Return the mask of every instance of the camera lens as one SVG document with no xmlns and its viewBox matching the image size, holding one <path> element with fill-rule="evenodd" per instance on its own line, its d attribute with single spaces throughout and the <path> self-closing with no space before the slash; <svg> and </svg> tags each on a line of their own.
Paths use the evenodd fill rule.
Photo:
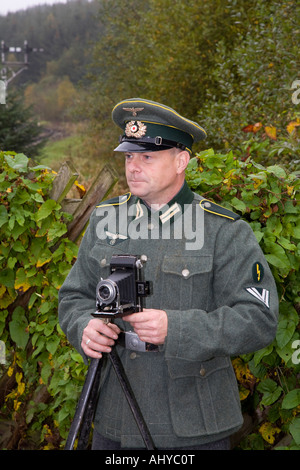
<svg viewBox="0 0 300 470">
<path fill-rule="evenodd" d="M 103 286 L 101 287 L 100 287 L 99 291 L 99 295 L 102 300 L 106 300 L 110 297 L 111 293 L 111 290 L 107 287 L 109 286 Z"/>
<path fill-rule="evenodd" d="M 98 288 L 98 297 L 102 305 L 103 304 L 108 305 L 116 300 L 117 293 L 115 285 L 112 280 L 104 280 L 99 283 Z"/>
</svg>

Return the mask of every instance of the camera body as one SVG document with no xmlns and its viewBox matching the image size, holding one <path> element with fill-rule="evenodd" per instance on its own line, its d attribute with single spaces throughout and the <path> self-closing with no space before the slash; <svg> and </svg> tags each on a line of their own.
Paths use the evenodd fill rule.
<svg viewBox="0 0 300 470">
<path fill-rule="evenodd" d="M 150 295 L 151 285 L 149 281 L 144 281 L 142 278 L 143 263 L 146 261 L 145 257 L 140 257 L 133 255 L 113 255 L 111 259 L 110 266 L 111 275 L 108 278 L 99 282 L 96 289 L 96 306 L 97 310 L 92 316 L 106 318 L 116 318 L 136 312 L 141 311 L 143 307 L 142 302 L 144 297 Z"/>
</svg>

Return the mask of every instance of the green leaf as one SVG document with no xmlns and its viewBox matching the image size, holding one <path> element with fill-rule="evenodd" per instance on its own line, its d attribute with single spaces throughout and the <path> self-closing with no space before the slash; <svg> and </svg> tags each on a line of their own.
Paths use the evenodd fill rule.
<svg viewBox="0 0 300 470">
<path fill-rule="evenodd" d="M 67 228 L 65 224 L 60 222 L 55 222 L 55 224 L 54 222 L 49 230 L 48 229 L 47 241 L 51 241 L 55 238 L 58 238 L 65 234 L 67 230 Z"/>
<path fill-rule="evenodd" d="M 291 214 L 296 213 L 294 214 L 299 214 L 299 205 L 295 204 L 295 206 L 292 200 L 289 200 L 285 202 L 284 207 L 285 213 L 289 213 Z"/>
<path fill-rule="evenodd" d="M 289 320 L 294 322 L 294 323 L 298 324 L 299 320 L 299 318 L 298 314 L 296 310 L 291 302 L 287 302 L 282 300 L 280 303 L 279 308 L 280 306 L 280 312 L 279 321 L 280 321 L 284 318 L 288 318 Z"/>
<path fill-rule="evenodd" d="M 43 165 L 38 165 L 34 167 L 29 168 L 33 171 L 46 170 L 52 171 L 51 170 L 51 168 L 47 166 Z"/>
<path fill-rule="evenodd" d="M 254 234 L 258 243 L 260 243 L 260 242 L 263 238 L 264 237 L 264 233 L 261 231 L 257 232 L 259 231 L 254 231 Z"/>
<path fill-rule="evenodd" d="M 50 199 L 49 199 L 43 204 L 42 204 L 38 211 L 36 215 L 36 221 L 38 221 L 42 220 L 46 218 L 51 214 L 53 210 L 59 208 L 60 206 L 54 200 Z"/>
<path fill-rule="evenodd" d="M 23 269 L 25 268 L 19 268 L 16 273 L 15 283 L 14 286 L 16 290 L 20 290 L 22 292 L 26 292 L 31 286 L 32 285 L 29 279 L 28 278 L 27 272 Z"/>
<path fill-rule="evenodd" d="M 43 336 L 39 336 L 36 343 L 36 349 L 33 351 L 32 356 L 33 357 L 34 357 L 38 356 L 40 352 L 44 349 L 45 342 L 45 338 Z"/>
<path fill-rule="evenodd" d="M 293 252 L 296 250 L 296 245 L 292 243 L 289 242 L 289 240 L 283 237 L 281 237 L 278 239 L 278 243 L 286 250 L 289 250 Z"/>
<path fill-rule="evenodd" d="M 36 193 L 32 195 L 32 199 L 36 201 L 37 202 L 43 203 L 44 201 L 44 199 L 42 195 L 38 193 Z"/>
<path fill-rule="evenodd" d="M 18 261 L 16 257 L 9 257 L 7 261 L 7 266 L 8 268 L 13 270 L 15 265 L 17 262 Z"/>
<path fill-rule="evenodd" d="M 71 357 L 73 361 L 77 363 L 84 364 L 84 362 L 82 356 L 76 351 L 71 351 Z"/>
<path fill-rule="evenodd" d="M 8 155 L 5 155 L 4 157 L 9 167 L 20 172 L 25 172 L 27 171 L 28 163 L 29 159 L 25 155 L 21 153 L 22 154 L 18 154 L 13 157 Z"/>
<path fill-rule="evenodd" d="M 8 218 L 8 214 L 6 209 L 2 204 L 0 207 L 0 227 L 4 225 L 6 222 L 7 224 Z"/>
<path fill-rule="evenodd" d="M 298 224 L 294 227 L 292 227 L 292 234 L 295 238 L 300 239 L 300 222 L 298 222 Z"/>
<path fill-rule="evenodd" d="M 18 191 L 16 195 L 15 195 L 13 199 L 13 203 L 17 205 L 22 205 L 26 202 L 30 200 L 31 198 L 30 194 L 23 188 L 22 187 L 22 191 Z M 18 212 L 20 210 L 19 206 L 18 208 Z"/>
<path fill-rule="evenodd" d="M 13 245 L 13 247 L 12 245 L 14 251 L 16 252 L 20 252 L 21 253 L 26 251 L 26 247 L 24 247 L 24 246 L 20 240 L 17 240 Z"/>
<path fill-rule="evenodd" d="M 70 415 L 70 411 L 65 408 L 67 407 L 64 407 L 59 411 L 58 416 L 58 422 L 60 423 L 66 418 Z"/>
<path fill-rule="evenodd" d="M 285 409 L 291 409 L 295 408 L 300 405 L 300 389 L 295 389 L 291 391 L 284 397 L 284 398 L 282 402 L 282 408 Z"/>
<path fill-rule="evenodd" d="M 267 171 L 270 173 L 272 173 L 279 178 L 286 178 L 286 174 L 285 170 L 281 167 L 277 165 L 275 165 L 267 167 Z"/>
<path fill-rule="evenodd" d="M 278 268 L 288 268 L 290 264 L 289 261 L 288 257 L 287 257 L 283 248 L 277 244 L 272 242 L 267 242 L 266 245 L 269 252 L 269 253 L 265 254 L 265 257 L 270 264 Z"/>
<path fill-rule="evenodd" d="M 7 287 L 14 287 L 15 277 L 15 275 L 13 269 L 12 269 L 7 268 L 1 271 L 0 269 L 0 284 L 1 284 Z"/>
<path fill-rule="evenodd" d="M 243 213 L 246 211 L 246 206 L 244 202 L 235 197 L 233 197 L 231 201 L 232 206 L 237 210 Z"/>
<path fill-rule="evenodd" d="M 292 422 L 289 427 L 289 430 L 291 434 L 297 445 L 300 445 L 300 416 L 297 416 Z"/>
<path fill-rule="evenodd" d="M 44 383 L 47 384 L 49 377 L 50 377 L 52 368 L 49 362 L 46 362 L 45 359 L 42 363 L 41 372 L 41 377 Z"/>
<path fill-rule="evenodd" d="M 221 174 L 219 173 L 214 172 L 210 172 L 205 175 L 205 177 L 202 177 L 202 180 L 206 183 L 210 185 L 216 185 L 222 182 L 223 178 Z"/>
<path fill-rule="evenodd" d="M 273 380 L 269 378 L 265 380 L 258 384 L 257 388 L 263 395 L 261 402 L 263 405 L 268 406 L 274 403 L 280 396 L 283 390 L 281 387 L 276 384 Z"/>
<path fill-rule="evenodd" d="M 276 337 L 277 343 L 280 349 L 284 348 L 293 336 L 294 332 L 295 332 L 296 326 L 295 322 L 288 319 L 283 319 L 278 323 Z"/>
<path fill-rule="evenodd" d="M 42 314 L 44 314 L 48 312 L 50 307 L 49 304 L 49 303 L 50 302 L 46 301 L 42 303 L 40 309 L 39 307 L 39 312 Z"/>
<path fill-rule="evenodd" d="M 46 348 L 53 356 L 56 352 L 60 342 L 60 338 L 57 336 L 51 336 L 47 342 L 46 344 Z"/>
<path fill-rule="evenodd" d="M 282 225 L 279 217 L 273 216 L 267 220 L 266 226 L 269 232 L 276 235 L 277 236 L 281 233 L 282 229 Z"/>
<path fill-rule="evenodd" d="M 29 338 L 29 334 L 27 331 L 28 323 L 25 315 L 25 311 L 22 307 L 18 306 L 13 312 L 12 319 L 9 323 L 9 329 L 12 340 L 16 343 L 16 345 L 22 349 L 25 349 Z"/>
<path fill-rule="evenodd" d="M 273 346 L 271 343 L 270 345 L 256 352 L 255 351 L 254 358 L 254 365 L 257 366 L 261 362 L 262 358 L 270 354 L 273 350 Z"/>
<path fill-rule="evenodd" d="M 37 261 L 36 265 L 37 267 L 41 267 L 42 266 L 50 261 L 52 257 L 52 253 L 51 252 L 48 248 L 45 248 L 40 254 Z"/>
<path fill-rule="evenodd" d="M 280 357 L 285 363 L 288 363 L 291 358 L 292 358 L 294 351 L 292 347 L 293 337 L 284 347 L 280 348 L 279 345 L 276 348 L 277 353 Z"/>
<path fill-rule="evenodd" d="M 224 163 L 221 158 L 217 155 L 211 155 L 206 157 L 204 162 L 206 167 L 211 169 L 216 168 L 220 168 L 225 166 Z"/>
</svg>

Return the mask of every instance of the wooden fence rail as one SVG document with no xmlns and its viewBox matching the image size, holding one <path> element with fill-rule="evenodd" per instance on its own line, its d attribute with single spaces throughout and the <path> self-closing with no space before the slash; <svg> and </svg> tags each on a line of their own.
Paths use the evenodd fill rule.
<svg viewBox="0 0 300 470">
<path fill-rule="evenodd" d="M 118 178 L 115 172 L 111 166 L 105 165 L 100 171 L 94 180 L 91 186 L 82 199 L 68 199 L 67 195 L 70 190 L 77 179 L 79 175 L 71 162 L 67 161 L 61 167 L 53 183 L 53 187 L 51 192 L 50 197 L 58 202 L 62 205 L 62 210 L 73 215 L 73 220 L 69 223 L 66 237 L 72 241 L 76 241 L 79 237 L 87 224 L 92 211 L 96 205 L 98 203 L 107 196 L 117 182 Z"/>
</svg>

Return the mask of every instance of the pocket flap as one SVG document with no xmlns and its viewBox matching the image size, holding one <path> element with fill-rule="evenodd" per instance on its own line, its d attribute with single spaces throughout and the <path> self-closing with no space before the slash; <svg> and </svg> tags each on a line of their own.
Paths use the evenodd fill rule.
<svg viewBox="0 0 300 470">
<path fill-rule="evenodd" d="M 229 357 L 216 357 L 206 361 L 188 361 L 180 359 L 172 359 L 167 361 L 169 373 L 172 379 L 194 376 L 198 377 L 203 379 L 218 370 L 226 368 L 230 366 L 231 362 Z"/>
<path fill-rule="evenodd" d="M 186 256 L 177 255 L 179 256 L 173 255 L 175 256 L 165 256 L 163 260 L 162 267 L 162 271 L 167 273 L 174 274 L 182 276 L 184 270 L 186 270 L 187 275 L 185 277 L 187 278 L 193 275 L 212 271 L 212 256 L 210 255 L 195 256 L 195 255 Z"/>
</svg>

